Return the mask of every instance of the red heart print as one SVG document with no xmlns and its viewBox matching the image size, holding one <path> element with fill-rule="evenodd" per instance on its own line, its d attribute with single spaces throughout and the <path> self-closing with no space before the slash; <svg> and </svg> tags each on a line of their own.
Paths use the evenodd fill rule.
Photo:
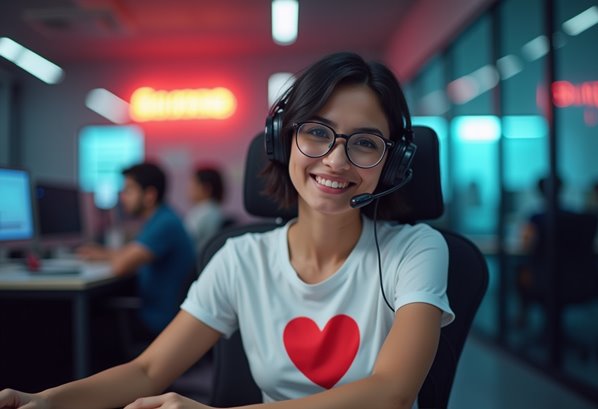
<svg viewBox="0 0 598 409">
<path fill-rule="evenodd" d="M 338 315 L 331 318 L 322 331 L 312 319 L 305 317 L 298 317 L 288 322 L 284 330 L 283 339 L 287 353 L 294 364 L 308 379 L 326 389 L 332 388 L 344 375 L 351 365 L 357 353 L 360 341 L 360 335 L 359 328 L 354 319 L 346 315 Z"/>
</svg>

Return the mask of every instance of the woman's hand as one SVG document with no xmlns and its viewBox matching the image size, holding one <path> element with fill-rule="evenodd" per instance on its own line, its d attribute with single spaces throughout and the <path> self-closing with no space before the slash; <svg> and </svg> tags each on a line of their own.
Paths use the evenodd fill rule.
<svg viewBox="0 0 598 409">
<path fill-rule="evenodd" d="M 163 395 L 141 398 L 140 398 L 125 407 L 124 409 L 155 409 L 159 408 L 166 409 L 210 409 L 212 408 L 172 392 Z"/>
<path fill-rule="evenodd" d="M 28 394 L 10 389 L 5 389 L 0 392 L 0 409 L 49 409 L 50 407 L 49 403 L 43 398 L 38 395 L 32 394 Z"/>
</svg>

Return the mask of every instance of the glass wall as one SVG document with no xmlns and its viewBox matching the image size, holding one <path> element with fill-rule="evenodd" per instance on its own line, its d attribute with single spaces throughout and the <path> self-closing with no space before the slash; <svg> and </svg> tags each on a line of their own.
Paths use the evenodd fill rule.
<svg viewBox="0 0 598 409">
<path fill-rule="evenodd" d="M 497 83 L 496 72 L 491 59 L 492 48 L 490 18 L 485 15 L 473 24 L 448 51 L 449 73 L 447 92 L 449 99 L 452 103 L 451 116 L 451 156 L 454 200 L 451 204 L 454 228 L 468 235 L 494 235 L 496 231 L 496 213 L 498 200 L 497 143 L 500 133 L 498 120 L 493 114 L 491 94 L 489 90 Z"/>
<path fill-rule="evenodd" d="M 547 334 L 547 308 L 531 301 L 527 293 L 532 286 L 530 281 L 537 281 L 536 273 L 530 265 L 529 253 L 534 246 L 530 237 L 530 219 L 543 213 L 545 206 L 544 199 L 538 187 L 538 181 L 549 175 L 549 140 L 547 119 L 549 112 L 546 75 L 549 40 L 545 33 L 545 12 L 542 0 L 519 1 L 509 0 L 501 3 L 498 12 L 499 33 L 497 66 L 501 75 L 500 89 L 503 130 L 503 170 L 505 263 L 501 272 L 504 295 L 501 315 L 505 321 L 505 334 L 501 334 L 508 347 L 543 365 L 549 364 L 549 338 Z"/>
<path fill-rule="evenodd" d="M 440 165 L 442 192 L 445 203 L 450 203 L 452 198 L 452 190 L 449 163 L 448 128 L 446 116 L 450 106 L 445 93 L 445 72 L 444 59 L 438 56 L 433 58 L 422 71 L 416 80 L 411 83 L 407 97 L 414 103 L 410 104 L 412 111 L 412 121 L 414 125 L 421 125 L 428 126 L 435 130 L 439 138 L 440 154 Z M 447 211 L 442 218 L 435 221 L 436 225 L 445 227 L 449 224 Z"/>
<path fill-rule="evenodd" d="M 490 286 L 474 323 L 474 333 L 497 344 L 598 403 L 598 236 L 596 230 L 598 214 L 598 54 L 594 51 L 598 42 L 598 5 L 592 0 L 504 0 L 498 2 L 469 26 L 445 49 L 431 59 L 408 85 L 408 97 L 415 123 L 432 126 L 440 136 L 443 185 L 447 212 L 440 223 L 468 237 L 476 243 L 487 259 L 490 270 Z"/>
<path fill-rule="evenodd" d="M 562 180 L 562 187 L 560 191 L 560 203 L 564 211 L 591 214 L 594 218 L 581 219 L 575 233 L 578 248 L 593 240 L 593 254 L 598 248 L 593 224 L 598 214 L 598 56 L 595 50 L 598 43 L 598 6 L 595 0 L 559 0 L 555 2 L 555 29 L 558 35 L 555 53 L 555 82 L 551 85 L 556 107 L 557 157 L 558 173 Z M 568 378 L 572 378 L 596 391 L 598 387 L 598 295 L 598 271 L 596 260 L 587 256 L 589 251 L 573 255 L 574 260 L 567 261 L 561 272 L 563 276 L 560 282 L 562 289 L 562 369 Z"/>
</svg>

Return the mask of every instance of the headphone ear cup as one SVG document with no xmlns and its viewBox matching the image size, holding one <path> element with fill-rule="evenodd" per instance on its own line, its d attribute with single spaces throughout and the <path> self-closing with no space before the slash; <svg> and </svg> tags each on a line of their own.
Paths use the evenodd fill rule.
<svg viewBox="0 0 598 409">
<path fill-rule="evenodd" d="M 417 147 L 413 142 L 401 141 L 399 145 L 394 149 L 391 150 L 384 167 L 381 175 L 380 182 L 383 186 L 391 186 L 395 185 L 405 178 L 411 166 Z"/>
<path fill-rule="evenodd" d="M 286 142 L 282 136 L 282 110 L 278 110 L 274 115 L 268 116 L 266 120 L 265 135 L 264 140 L 266 153 L 269 159 L 284 164 L 288 162 L 287 154 L 288 148 L 287 150 Z"/>
</svg>

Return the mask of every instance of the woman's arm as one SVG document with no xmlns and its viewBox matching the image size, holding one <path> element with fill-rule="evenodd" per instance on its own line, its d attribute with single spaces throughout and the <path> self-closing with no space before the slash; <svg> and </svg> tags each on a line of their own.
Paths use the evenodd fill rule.
<svg viewBox="0 0 598 409">
<path fill-rule="evenodd" d="M 122 407 L 140 397 L 159 393 L 167 387 L 181 374 L 202 356 L 220 338 L 221 334 L 182 310 L 172 322 L 140 356 L 125 364 L 114 367 L 87 378 L 69 383 L 34 394 L 30 395 L 12 391 L 0 391 L 0 408 L 17 408 L 29 402 L 35 402 L 31 408 L 62 408 L 66 409 Z"/>
<path fill-rule="evenodd" d="M 367 409 L 410 409 L 415 400 L 435 357 L 440 334 L 441 311 L 437 307 L 424 303 L 414 303 L 403 306 L 397 311 L 394 323 L 378 356 L 372 375 L 364 379 L 337 387 L 308 397 L 266 404 L 260 404 L 243 407 L 247 409 L 270 408 L 275 409 Z M 182 408 L 205 408 L 205 406 L 174 394 L 168 394 L 139 400 L 130 405 L 125 409 L 136 409 L 165 408 L 172 404 Z"/>
</svg>

